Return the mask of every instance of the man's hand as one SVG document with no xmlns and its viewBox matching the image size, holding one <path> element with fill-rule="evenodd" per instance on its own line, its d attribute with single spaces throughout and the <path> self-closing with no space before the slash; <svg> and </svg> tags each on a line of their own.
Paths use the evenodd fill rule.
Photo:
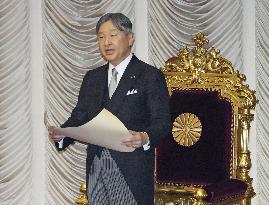
<svg viewBox="0 0 269 205">
<path fill-rule="evenodd" d="M 48 126 L 49 137 L 55 142 L 58 142 L 62 140 L 65 136 L 63 135 L 58 135 L 54 134 L 54 128 L 57 128 L 54 126 Z"/>
<path fill-rule="evenodd" d="M 127 136 L 122 142 L 122 144 L 126 145 L 128 147 L 139 148 L 148 143 L 149 142 L 149 138 L 147 134 L 143 132 L 139 132 L 131 131 L 131 130 L 129 131 L 131 135 Z"/>
</svg>

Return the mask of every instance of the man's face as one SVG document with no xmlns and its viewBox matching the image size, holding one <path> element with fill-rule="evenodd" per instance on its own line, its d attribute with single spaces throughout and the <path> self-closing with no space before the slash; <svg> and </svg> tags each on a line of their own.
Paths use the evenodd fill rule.
<svg viewBox="0 0 269 205">
<path fill-rule="evenodd" d="M 132 45 L 134 41 L 133 34 L 129 33 L 128 34 L 115 28 L 111 21 L 107 21 L 101 25 L 98 34 L 97 38 L 98 36 L 99 49 L 103 57 L 109 62 L 115 66 L 119 64 L 122 61 L 130 54 Z"/>
</svg>

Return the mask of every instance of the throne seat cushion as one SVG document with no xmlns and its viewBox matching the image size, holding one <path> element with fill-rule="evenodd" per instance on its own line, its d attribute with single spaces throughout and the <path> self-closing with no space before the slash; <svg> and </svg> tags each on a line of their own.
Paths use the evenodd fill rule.
<svg viewBox="0 0 269 205">
<path fill-rule="evenodd" d="M 210 203 L 213 203 L 231 199 L 239 197 L 244 195 L 247 189 L 247 184 L 240 180 L 235 179 L 231 179 L 229 180 L 225 180 L 218 183 L 212 184 L 204 187 L 205 192 L 206 191 L 208 195 L 205 200 L 206 201 Z"/>
</svg>

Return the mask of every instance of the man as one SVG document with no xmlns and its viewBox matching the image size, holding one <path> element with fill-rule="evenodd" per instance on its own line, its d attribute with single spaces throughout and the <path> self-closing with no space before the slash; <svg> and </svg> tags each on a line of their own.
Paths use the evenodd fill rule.
<svg viewBox="0 0 269 205">
<path fill-rule="evenodd" d="M 87 150 L 86 171 L 88 190 L 88 195 L 91 205 L 115 205 L 119 204 L 126 205 L 136 204 L 141 205 L 153 205 L 154 189 L 153 173 L 154 169 L 154 147 L 166 136 L 170 133 L 171 127 L 167 88 L 165 80 L 161 71 L 139 60 L 136 56 L 131 53 L 131 49 L 134 42 L 134 36 L 132 32 L 132 24 L 128 18 L 120 13 L 108 13 L 100 18 L 97 24 L 96 29 L 100 52 L 108 64 L 87 72 L 83 80 L 79 94 L 77 105 L 72 112 L 70 118 L 60 127 L 70 127 L 79 126 L 94 118 L 104 107 L 118 117 L 130 131 L 131 135 L 125 137 L 122 143 L 129 147 L 134 147 L 135 151 L 128 153 L 120 152 L 89 144 Z M 64 149 L 74 141 L 72 138 L 52 134 L 51 138 L 56 142 L 62 141 L 62 149 L 57 142 L 58 150 Z"/>
</svg>

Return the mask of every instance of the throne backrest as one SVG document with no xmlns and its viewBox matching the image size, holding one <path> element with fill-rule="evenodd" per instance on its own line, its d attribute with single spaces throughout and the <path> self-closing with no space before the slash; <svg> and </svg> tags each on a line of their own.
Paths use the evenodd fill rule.
<svg viewBox="0 0 269 205">
<path fill-rule="evenodd" d="M 192 50 L 186 47 L 179 50 L 178 56 L 170 58 L 166 61 L 163 69 L 166 79 L 170 95 L 170 100 L 171 116 L 173 124 L 172 136 L 167 137 L 161 145 L 156 149 L 155 172 L 156 183 L 160 185 L 186 185 L 201 186 L 217 182 L 231 178 L 238 178 L 244 180 L 248 172 L 251 165 L 249 157 L 243 154 L 248 152 L 248 139 L 249 125 L 253 118 L 253 116 L 250 112 L 256 105 L 255 91 L 250 90 L 248 86 L 244 84 L 245 76 L 234 69 L 231 62 L 221 56 L 220 51 L 214 48 L 207 49 L 208 40 L 203 33 L 199 33 L 192 39 L 195 44 Z"/>
</svg>

